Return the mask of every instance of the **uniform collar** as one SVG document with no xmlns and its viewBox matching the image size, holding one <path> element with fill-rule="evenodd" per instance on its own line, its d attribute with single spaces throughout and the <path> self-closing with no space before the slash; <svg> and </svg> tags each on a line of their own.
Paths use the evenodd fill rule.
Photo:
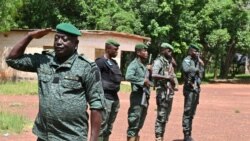
<svg viewBox="0 0 250 141">
<path fill-rule="evenodd" d="M 135 60 L 140 66 L 144 68 L 145 67 L 145 63 L 144 65 L 139 58 L 135 58 Z"/>
<path fill-rule="evenodd" d="M 52 66 L 55 66 L 57 68 L 58 67 L 62 68 L 60 67 L 67 68 L 71 68 L 72 65 L 76 58 L 77 58 L 78 54 L 79 53 L 74 53 L 72 56 L 67 59 L 64 63 L 60 64 L 57 60 L 55 56 L 54 55 L 53 63 L 52 61 L 50 65 Z"/>
<path fill-rule="evenodd" d="M 168 62 L 168 60 L 166 59 L 167 58 L 162 55 L 159 55 L 159 59 L 164 62 Z"/>
</svg>

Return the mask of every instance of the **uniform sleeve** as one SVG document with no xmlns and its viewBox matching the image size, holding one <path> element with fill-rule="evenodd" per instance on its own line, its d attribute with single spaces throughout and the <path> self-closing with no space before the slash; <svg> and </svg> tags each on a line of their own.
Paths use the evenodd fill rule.
<svg viewBox="0 0 250 141">
<path fill-rule="evenodd" d="M 131 83 L 141 86 L 145 85 L 144 84 L 144 77 L 138 77 L 138 74 L 137 76 L 136 71 L 137 67 L 136 66 L 138 65 L 133 64 L 133 62 L 131 63 L 130 64 L 127 69 L 126 75 L 125 76 L 126 80 L 130 81 Z"/>
<path fill-rule="evenodd" d="M 198 71 L 197 67 L 196 69 L 195 66 L 191 65 L 191 60 L 187 59 L 184 59 L 182 63 L 182 68 L 185 73 L 194 73 Z"/>
<path fill-rule="evenodd" d="M 19 58 L 15 59 L 7 59 L 6 62 L 8 65 L 9 66 L 13 68 L 18 70 L 32 72 L 36 72 L 39 65 L 41 61 L 43 55 L 41 54 L 25 54 Z"/>
<path fill-rule="evenodd" d="M 155 75 L 157 74 L 158 75 L 160 71 L 161 68 L 162 70 L 162 66 L 160 60 L 156 59 L 158 60 L 155 60 L 152 68 L 152 75 L 156 74 Z"/>
<path fill-rule="evenodd" d="M 96 59 L 95 62 L 97 65 L 100 71 L 102 72 L 104 68 L 104 61 L 100 58 L 101 59 Z"/>
<path fill-rule="evenodd" d="M 85 78 L 86 78 L 85 80 L 87 100 L 90 106 L 90 109 L 104 109 L 104 94 L 102 85 L 101 81 L 100 72 L 95 63 L 92 63 L 91 70 L 90 70 Z"/>
</svg>

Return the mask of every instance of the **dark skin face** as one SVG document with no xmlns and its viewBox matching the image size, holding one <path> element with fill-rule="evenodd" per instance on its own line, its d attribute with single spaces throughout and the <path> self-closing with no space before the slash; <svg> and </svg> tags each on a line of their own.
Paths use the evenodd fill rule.
<svg viewBox="0 0 250 141">
<path fill-rule="evenodd" d="M 148 51 L 146 49 L 143 49 L 136 51 L 137 56 L 143 61 L 145 61 L 148 57 Z"/>
<path fill-rule="evenodd" d="M 105 49 L 107 58 L 112 59 L 110 58 L 115 58 L 117 56 L 119 47 L 114 46 L 110 45 L 107 45 Z"/>
<path fill-rule="evenodd" d="M 172 55 L 173 51 L 171 49 L 167 48 L 162 51 L 163 55 L 167 58 L 172 58 Z"/>
<path fill-rule="evenodd" d="M 61 33 L 56 33 L 54 40 L 54 49 L 56 56 L 60 63 L 62 63 L 68 59 L 68 58 L 74 54 L 77 49 L 78 42 L 79 42 L 76 36 L 72 36 L 67 34 Z"/>
<path fill-rule="evenodd" d="M 189 54 L 193 59 L 197 59 L 199 55 L 199 51 L 193 48 L 190 48 L 189 50 Z"/>
</svg>

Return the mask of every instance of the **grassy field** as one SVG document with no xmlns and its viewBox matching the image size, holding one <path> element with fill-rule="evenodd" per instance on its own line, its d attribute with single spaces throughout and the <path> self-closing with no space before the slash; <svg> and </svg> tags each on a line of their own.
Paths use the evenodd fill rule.
<svg viewBox="0 0 250 141">
<path fill-rule="evenodd" d="M 37 94 L 38 88 L 37 82 L 35 81 L 29 82 L 31 81 L 25 81 L 21 82 L 12 82 L 0 83 L 0 94 L 11 95 L 33 95 Z M 237 84 L 237 82 L 241 83 L 242 82 L 249 83 L 250 79 L 250 75 L 244 74 L 239 74 L 241 75 L 236 75 L 234 79 L 235 79 Z M 126 82 L 125 82 L 121 84 L 120 92 L 126 93 L 130 93 L 131 92 L 130 83 Z M 205 77 L 202 81 L 202 83 L 209 83 L 213 81 L 213 74 L 206 74 L 206 79 Z M 180 84 L 182 84 L 181 75 L 180 73 L 177 73 L 177 77 L 179 81 Z"/>
<path fill-rule="evenodd" d="M 36 95 L 38 90 L 38 87 L 37 82 L 29 82 L 24 81 L 22 82 L 12 82 L 0 83 L 0 94 L 11 95 Z M 122 92 L 129 93 L 131 90 L 129 82 L 128 84 L 121 84 L 121 86 L 120 91 Z"/>
<path fill-rule="evenodd" d="M 22 116 L 16 114 L 12 114 L 7 112 L 2 112 L 0 109 L 0 133 L 21 133 L 22 131 L 29 122 L 30 124 L 30 121 L 26 118 Z"/>
<path fill-rule="evenodd" d="M 37 94 L 38 89 L 37 82 L 30 82 L 27 81 L 23 82 L 12 82 L 0 83 L 0 94 L 11 95 L 33 95 Z"/>
</svg>

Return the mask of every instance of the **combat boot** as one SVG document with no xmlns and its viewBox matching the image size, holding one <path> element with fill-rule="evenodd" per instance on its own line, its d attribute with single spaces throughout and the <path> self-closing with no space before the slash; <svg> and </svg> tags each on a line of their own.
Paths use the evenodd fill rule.
<svg viewBox="0 0 250 141">
<path fill-rule="evenodd" d="M 184 139 L 184 141 L 194 141 L 194 139 L 190 136 L 185 136 Z"/>
<path fill-rule="evenodd" d="M 138 137 L 127 137 L 127 141 L 136 141 L 136 138 Z"/>
<path fill-rule="evenodd" d="M 163 137 L 156 137 L 155 141 L 163 141 Z"/>
<path fill-rule="evenodd" d="M 103 139 L 103 141 L 109 141 L 109 136 L 104 136 Z"/>
<path fill-rule="evenodd" d="M 140 136 L 137 136 L 136 139 L 136 141 L 139 141 L 140 140 Z"/>
<path fill-rule="evenodd" d="M 103 137 L 101 136 L 99 136 L 97 140 L 98 141 L 104 141 Z"/>
</svg>

